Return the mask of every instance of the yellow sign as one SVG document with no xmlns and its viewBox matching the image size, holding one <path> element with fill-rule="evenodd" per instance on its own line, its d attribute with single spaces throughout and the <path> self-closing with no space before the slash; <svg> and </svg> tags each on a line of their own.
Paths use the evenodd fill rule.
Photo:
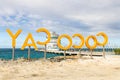
<svg viewBox="0 0 120 80">
<path fill-rule="evenodd" d="M 102 43 L 97 42 L 98 45 L 101 46 L 105 46 L 106 45 L 108 41 L 108 36 L 103 32 L 101 32 L 96 35 L 98 36 L 103 36 L 104 40 L 104 42 Z"/>
<path fill-rule="evenodd" d="M 50 42 L 51 35 L 49 31 L 47 29 L 43 28 L 39 28 L 36 32 L 45 32 L 48 36 L 47 35 L 47 40 L 44 42 L 37 41 L 37 44 L 41 45 L 45 45 Z"/>
<path fill-rule="evenodd" d="M 71 37 L 69 35 L 65 34 L 63 34 L 58 37 L 57 43 L 59 48 L 65 50 L 66 50 L 72 47 L 75 48 L 80 49 L 78 48 L 82 48 L 85 43 L 86 45 L 86 47 L 92 50 L 93 49 L 94 49 L 98 46 L 105 46 L 106 45 L 108 41 L 108 36 L 103 32 L 101 32 L 99 33 L 95 36 L 91 35 L 86 38 L 86 41 L 84 38 L 81 34 L 77 34 L 77 33 L 73 35 L 71 39 Z M 23 44 L 21 49 L 24 50 L 25 47 L 30 46 L 34 47 L 36 50 L 38 49 L 36 45 L 36 42 L 35 42 L 33 37 L 31 33 L 29 33 L 26 39 Z M 43 42 L 39 41 L 37 41 L 37 44 L 41 45 L 45 45 L 50 42 L 51 38 L 51 34 L 50 34 L 49 30 L 48 30 L 44 28 L 40 28 L 35 31 L 39 33 L 42 32 L 43 32 L 47 34 L 47 40 Z M 16 40 L 18 36 L 19 36 L 22 31 L 23 30 L 19 30 L 14 34 L 8 29 L 6 30 L 12 39 L 12 47 L 15 47 L 16 45 Z M 63 38 L 67 38 L 69 42 L 69 44 L 65 47 L 61 45 L 61 39 Z M 74 38 L 77 37 L 80 39 L 80 42 L 81 40 L 80 44 L 76 45 L 78 44 L 72 44 L 72 39 L 73 37 Z M 101 44 L 99 41 L 98 42 L 96 36 L 100 36 L 101 36 L 105 39 L 104 40 Z M 93 39 L 93 43 L 95 44 L 91 45 L 90 46 L 89 40 L 92 39 Z M 31 40 L 31 43 L 28 43 L 29 40 Z"/>
<path fill-rule="evenodd" d="M 89 48 L 91 50 L 95 49 L 97 46 L 97 40 L 95 36 L 89 36 L 86 38 L 86 42 L 85 43 L 87 48 Z M 89 39 L 92 38 L 94 42 L 93 46 L 92 47 L 89 43 Z"/>
<path fill-rule="evenodd" d="M 75 34 L 72 36 L 73 38 L 76 37 L 80 38 L 81 42 L 81 44 L 79 45 L 74 45 L 73 43 L 73 48 L 82 48 L 84 44 L 84 37 L 80 34 Z"/>
<path fill-rule="evenodd" d="M 11 29 L 8 29 L 6 30 L 12 39 L 12 47 L 15 48 L 16 44 L 16 39 L 20 34 L 22 31 L 23 30 L 19 30 L 14 34 L 9 30 Z"/>
<path fill-rule="evenodd" d="M 21 49 L 24 50 L 26 48 L 24 47 L 31 46 L 32 46 L 36 49 L 34 50 L 38 50 L 38 49 L 33 38 L 31 33 L 29 33 L 25 41 L 24 40 L 24 44 L 23 44 Z M 31 43 L 28 43 L 29 40 L 31 40 Z"/>
<path fill-rule="evenodd" d="M 69 49 L 70 48 L 72 44 L 72 40 L 70 36 L 66 34 L 62 34 L 62 35 L 58 37 L 58 39 L 57 43 L 59 48 L 65 50 Z M 63 38 L 67 38 L 69 41 L 69 45 L 68 45 L 65 47 L 64 48 L 61 44 L 61 39 Z"/>
<path fill-rule="evenodd" d="M 70 48 L 73 47 L 73 48 L 76 48 L 79 49 L 82 48 L 85 42 L 87 48 L 91 50 L 95 49 L 97 46 L 105 46 L 107 43 L 108 42 L 108 38 L 106 34 L 102 32 L 97 34 L 97 36 L 100 36 L 100 35 L 103 36 L 104 39 L 104 42 L 103 43 L 100 43 L 97 40 L 96 36 L 91 35 L 86 38 L 86 40 L 84 41 L 84 37 L 81 34 L 75 34 L 72 36 L 74 38 L 74 37 L 79 37 L 81 41 L 81 43 L 79 45 L 76 45 L 74 44 L 72 45 L 72 40 L 71 37 L 69 35 L 63 34 L 63 35 L 59 36 L 58 41 L 57 41 L 58 46 L 60 49 L 66 50 Z M 64 37 L 68 39 L 70 43 L 69 44 L 67 47 L 63 47 L 63 46 L 61 46 L 60 41 L 62 37 Z M 95 43 L 93 45 L 90 45 L 89 41 L 90 39 L 93 39 L 93 43 Z M 72 46 L 71 45 L 72 45 Z"/>
</svg>

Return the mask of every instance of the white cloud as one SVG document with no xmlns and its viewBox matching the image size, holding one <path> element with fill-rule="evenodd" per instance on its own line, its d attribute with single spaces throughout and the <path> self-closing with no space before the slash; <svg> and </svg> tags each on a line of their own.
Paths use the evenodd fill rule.
<svg viewBox="0 0 120 80">
<path fill-rule="evenodd" d="M 109 33 L 114 32 L 119 32 L 119 29 L 115 29 L 114 27 L 115 27 L 114 23 L 117 23 L 120 19 L 119 15 L 120 13 L 120 1 L 118 0 L 78 0 L 38 0 L 0 0 L 1 1 L 0 6 L 0 17 L 3 16 L 9 18 L 9 16 L 14 15 L 16 16 L 14 21 L 12 19 L 8 22 L 0 18 L 0 25 L 9 26 L 9 25 L 18 27 L 22 27 L 28 29 L 28 27 L 32 29 L 32 30 L 37 28 L 40 27 L 44 26 L 51 30 L 55 30 L 59 32 L 67 32 L 65 33 L 72 32 L 70 33 L 77 32 L 92 32 L 105 31 Z M 20 25 L 19 23 L 22 18 L 24 18 L 28 19 L 28 23 L 27 21 L 26 23 L 22 20 L 25 24 Z M 116 28 L 120 28 L 120 24 L 118 24 Z"/>
</svg>

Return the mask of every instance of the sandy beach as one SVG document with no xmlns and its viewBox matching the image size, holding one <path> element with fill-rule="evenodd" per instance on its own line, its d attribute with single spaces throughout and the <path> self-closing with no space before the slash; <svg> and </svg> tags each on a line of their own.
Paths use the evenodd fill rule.
<svg viewBox="0 0 120 80">
<path fill-rule="evenodd" d="M 21 59 L 14 61 L 0 61 L 0 80 L 120 80 L 120 56 L 114 56 L 110 55 L 105 57 L 107 58 L 105 59 L 101 57 L 94 57 L 94 59 L 91 59 L 87 57 L 83 57 L 82 59 L 71 59 L 63 60 L 59 62 L 43 61 L 44 60 L 27 61 L 23 60 L 25 59 Z"/>
</svg>

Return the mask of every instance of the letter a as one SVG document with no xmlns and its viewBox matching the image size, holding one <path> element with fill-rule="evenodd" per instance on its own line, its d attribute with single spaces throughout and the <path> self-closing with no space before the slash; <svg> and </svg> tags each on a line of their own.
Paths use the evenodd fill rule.
<svg viewBox="0 0 120 80">
<path fill-rule="evenodd" d="M 32 46 L 36 49 L 34 50 L 38 50 L 34 40 L 31 33 L 29 33 L 25 41 L 24 42 L 24 43 L 21 49 L 24 50 L 25 47 L 28 46 Z M 30 39 L 32 43 L 28 43 L 28 42 Z"/>
</svg>

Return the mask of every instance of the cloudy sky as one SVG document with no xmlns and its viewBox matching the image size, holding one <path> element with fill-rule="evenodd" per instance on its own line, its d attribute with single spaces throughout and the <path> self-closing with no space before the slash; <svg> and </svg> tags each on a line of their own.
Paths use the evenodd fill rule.
<svg viewBox="0 0 120 80">
<path fill-rule="evenodd" d="M 84 35 L 96 34 L 97 33 L 102 31 L 108 34 L 109 38 L 109 43 L 114 44 L 119 46 L 120 44 L 120 1 L 118 0 L 0 0 L 0 45 L 1 43 L 0 48 L 5 47 L 11 47 L 11 41 L 9 36 L 6 31 L 7 28 L 11 29 L 14 33 L 19 29 L 21 29 L 23 30 L 21 35 L 18 37 L 17 42 L 17 47 L 20 47 L 23 43 L 24 40 L 28 33 L 29 32 L 31 32 L 34 36 L 35 40 L 39 39 L 41 37 L 35 32 L 37 28 L 44 27 L 51 31 L 55 31 L 60 34 L 66 33 L 70 35 L 74 34 L 75 33 L 80 33 Z"/>
</svg>

